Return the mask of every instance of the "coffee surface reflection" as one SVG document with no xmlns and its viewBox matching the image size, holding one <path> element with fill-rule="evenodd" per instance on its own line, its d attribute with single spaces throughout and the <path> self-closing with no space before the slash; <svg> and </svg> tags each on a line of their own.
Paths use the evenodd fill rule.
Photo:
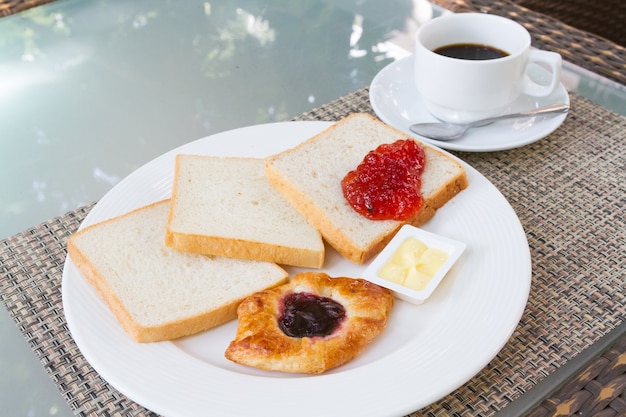
<svg viewBox="0 0 626 417">
<path fill-rule="evenodd" d="M 497 48 L 487 45 L 467 43 L 463 43 L 461 44 L 455 44 L 443 46 L 435 49 L 433 52 L 445 56 L 458 59 L 473 60 L 487 60 L 501 58 L 509 55 L 508 53 Z"/>
</svg>

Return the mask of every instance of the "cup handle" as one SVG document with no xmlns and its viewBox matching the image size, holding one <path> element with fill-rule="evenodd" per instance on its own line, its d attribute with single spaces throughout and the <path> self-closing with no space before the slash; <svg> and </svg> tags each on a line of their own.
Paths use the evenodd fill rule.
<svg viewBox="0 0 626 417">
<path fill-rule="evenodd" d="M 557 53 L 548 51 L 532 49 L 530 50 L 527 62 L 522 90 L 524 94 L 537 97 L 544 97 L 549 95 L 556 90 L 560 82 L 561 76 L 561 71 L 562 57 Z M 538 64 L 545 69 L 549 69 L 551 79 L 547 82 L 547 76 L 543 70 L 541 74 L 532 71 L 533 64 Z"/>
</svg>

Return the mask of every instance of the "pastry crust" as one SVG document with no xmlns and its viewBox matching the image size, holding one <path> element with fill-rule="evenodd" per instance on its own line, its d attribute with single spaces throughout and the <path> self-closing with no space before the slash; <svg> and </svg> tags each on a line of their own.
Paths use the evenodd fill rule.
<svg viewBox="0 0 626 417">
<path fill-rule="evenodd" d="M 288 283 L 271 289 L 259 292 L 245 299 L 238 308 L 239 324 L 235 339 L 230 344 L 225 353 L 226 358 L 236 363 L 265 370 L 297 373 L 318 374 L 346 363 L 354 358 L 377 336 L 384 330 L 394 300 L 391 292 L 366 280 L 340 277 L 335 279 L 322 272 L 307 272 L 298 274 Z M 287 336 L 280 328 L 278 323 L 284 297 L 295 292 L 309 293 L 330 298 L 344 307 L 346 316 L 339 326 L 329 336 L 304 337 L 300 338 Z"/>
</svg>

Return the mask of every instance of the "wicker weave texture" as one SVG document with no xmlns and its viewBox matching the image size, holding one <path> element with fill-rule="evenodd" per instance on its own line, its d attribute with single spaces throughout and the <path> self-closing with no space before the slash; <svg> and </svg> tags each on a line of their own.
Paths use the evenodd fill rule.
<svg viewBox="0 0 626 417">
<path fill-rule="evenodd" d="M 543 0 L 513 0 L 522 6 L 545 15 L 553 17 L 569 25 L 605 38 L 622 46 L 626 46 L 626 3 L 622 0 L 602 0 L 598 1 L 580 0 L 557 1 Z"/>
<path fill-rule="evenodd" d="M 11 15 L 34 7 L 54 1 L 55 0 L 0 0 L 0 17 Z"/>
<path fill-rule="evenodd" d="M 570 416 L 580 416 L 613 417 L 626 416 L 626 334 L 624 334 L 613 346 L 602 354 L 578 374 L 565 383 L 556 393 L 545 400 L 535 409 L 526 416 L 529 417 Z"/>
<path fill-rule="evenodd" d="M 455 153 L 489 178 L 503 193 L 520 218 L 529 240 L 533 262 L 533 282 L 527 308 L 514 335 L 496 358 L 482 371 L 462 388 L 438 402 L 415 413 L 410 417 L 488 416 L 517 398 L 558 368 L 584 350 L 574 347 L 581 343 L 591 345 L 602 332 L 598 319 L 609 325 L 604 329 L 610 331 L 622 322 L 626 314 L 626 297 L 624 290 L 626 271 L 616 260 L 626 255 L 626 224 L 621 213 L 626 207 L 626 144 L 620 137 L 626 138 L 626 119 L 611 113 L 573 94 L 570 113 L 563 126 L 547 138 L 522 148 L 492 153 Z M 367 100 L 367 90 L 363 89 L 322 107 L 303 114 L 296 120 L 338 120 L 347 112 L 373 112 Z M 606 406 L 602 412 L 610 416 L 611 408 Z"/>
<path fill-rule="evenodd" d="M 411 415 L 428 417 L 451 416 L 466 417 L 494 415 L 618 326 L 626 317 L 626 295 L 624 291 L 626 255 L 626 219 L 623 214 L 626 204 L 626 119 L 573 94 L 570 113 L 562 126 L 545 139 L 518 149 L 491 153 L 457 153 L 498 187 L 516 211 L 528 237 L 533 263 L 532 285 L 527 307 L 516 330 L 509 341 L 491 362 L 466 384 L 437 402 Z M 44 223 L 0 242 L 0 299 L 71 407 L 81 416 L 121 415 L 128 416 L 155 416 L 112 387 L 92 368 L 79 351 L 68 331 L 63 312 L 61 296 L 61 282 L 67 239 L 76 229 L 92 206 L 86 206 Z M 337 120 L 355 111 L 371 112 L 366 88 L 299 116 L 297 120 Z M 586 400 L 580 399 L 580 410 L 597 408 L 587 405 L 589 399 L 598 407 L 605 406 L 598 416 L 618 410 L 623 393 L 605 404 L 609 397 L 596 382 L 590 381 L 583 386 L 591 395 Z M 567 403 L 554 403 L 555 410 L 563 410 Z"/>
</svg>

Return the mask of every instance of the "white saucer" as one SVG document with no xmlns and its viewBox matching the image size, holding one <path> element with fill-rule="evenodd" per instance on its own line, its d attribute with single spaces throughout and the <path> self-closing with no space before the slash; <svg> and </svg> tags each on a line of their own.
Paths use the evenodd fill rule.
<svg viewBox="0 0 626 417">
<path fill-rule="evenodd" d="M 413 80 L 414 56 L 408 56 L 387 66 L 375 76 L 370 86 L 369 96 L 372 107 L 379 118 L 386 123 L 414 137 L 439 147 L 451 150 L 480 152 L 504 150 L 520 147 L 542 139 L 558 128 L 566 118 L 566 114 L 543 119 L 522 119 L 498 122 L 481 128 L 470 129 L 462 138 L 452 141 L 436 141 L 416 135 L 409 130 L 409 125 L 420 122 L 434 122 L 439 121 L 424 108 Z M 540 98 L 522 95 L 505 112 L 515 112 L 552 104 L 569 103 L 569 96 L 564 86 L 560 84 L 556 91 L 547 97 Z M 536 65 L 536 76 L 547 75 L 547 71 Z"/>
</svg>

